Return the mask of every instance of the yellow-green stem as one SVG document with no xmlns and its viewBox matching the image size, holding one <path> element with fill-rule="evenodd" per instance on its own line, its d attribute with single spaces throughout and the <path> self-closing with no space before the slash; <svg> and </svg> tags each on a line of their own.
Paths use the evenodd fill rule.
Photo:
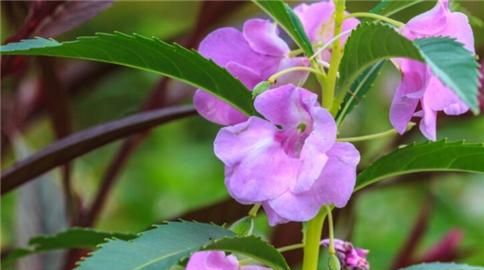
<svg viewBox="0 0 484 270">
<path fill-rule="evenodd" d="M 398 133 L 395 129 L 391 129 L 389 130 L 373 134 L 366 135 L 362 136 L 355 137 L 341 138 L 336 139 L 341 142 L 356 142 L 369 140 L 376 139 L 384 137 L 393 135 Z M 411 129 L 415 126 L 415 123 L 411 122 L 407 125 L 407 127 L 406 131 L 410 130 Z"/>
<path fill-rule="evenodd" d="M 342 55 L 341 40 L 337 39 L 333 44 L 332 48 L 330 65 L 323 89 L 323 106 L 331 111 L 333 106 L 334 96 L 338 70 Z M 341 33 L 342 29 L 343 19 L 344 21 L 345 0 L 335 0 L 334 29 L 333 35 L 337 36 Z"/>
<path fill-rule="evenodd" d="M 324 76 L 324 74 L 320 71 L 318 69 L 307 67 L 300 66 L 296 67 L 291 67 L 280 71 L 272 75 L 268 78 L 269 83 L 275 83 L 278 78 L 289 73 L 299 71 L 306 71 L 314 73 L 315 75 Z"/>
<path fill-rule="evenodd" d="M 304 237 L 304 256 L 303 261 L 302 270 L 317 270 L 318 268 L 319 254 L 321 238 L 322 230 L 325 217 L 327 213 L 326 209 L 322 208 L 318 215 L 307 223 L 307 225 Z"/>
<path fill-rule="evenodd" d="M 398 28 L 399 28 L 405 25 L 401 22 L 384 16 L 373 13 L 363 12 L 355 12 L 357 13 L 352 13 L 346 16 L 345 18 L 356 17 L 362 17 L 371 18 L 377 20 L 383 21 L 391 24 Z"/>
<path fill-rule="evenodd" d="M 248 214 L 250 217 L 255 218 L 257 215 L 259 208 L 260 210 L 261 205 L 259 204 L 254 204 L 252 208 L 250 209 Z"/>
<path fill-rule="evenodd" d="M 327 206 L 326 207 L 328 219 L 329 235 L 329 248 L 328 248 L 330 256 L 335 254 L 334 239 L 334 231 L 333 224 L 332 211 L 331 207 Z"/>
</svg>

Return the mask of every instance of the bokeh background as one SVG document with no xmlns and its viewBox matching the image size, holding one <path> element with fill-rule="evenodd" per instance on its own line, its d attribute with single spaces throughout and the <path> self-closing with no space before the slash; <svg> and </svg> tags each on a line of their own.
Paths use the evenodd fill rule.
<svg viewBox="0 0 484 270">
<path fill-rule="evenodd" d="M 337 236 L 354 242 L 357 246 L 369 249 L 372 269 L 393 269 L 398 265 L 430 259 L 451 260 L 484 266 L 484 175 L 425 173 L 402 177 L 366 189 L 356 194 L 348 207 L 337 213 Z M 212 142 L 219 127 L 196 116 L 157 127 L 144 136 L 121 168 L 104 207 L 94 226 L 102 230 L 121 232 L 140 232 L 161 221 L 180 217 L 220 223 L 229 223 L 246 214 L 247 207 L 239 206 L 230 199 L 223 184 L 223 166 L 213 155 Z M 154 74 L 111 65 L 78 61 L 34 59 L 20 74 L 2 76 L 2 169 L 50 144 L 58 137 L 49 114 L 38 99 L 38 81 L 45 77 L 42 64 L 48 63 L 67 92 L 53 99 L 54 104 L 67 110 L 71 133 L 136 113 L 151 99 L 158 107 L 191 102 L 191 88 L 172 81 L 167 84 L 163 95 L 153 97 L 152 92 L 160 87 L 160 77 Z M 118 1 L 92 19 L 55 39 L 66 40 L 99 32 L 134 32 L 184 44 L 196 48 L 200 38 L 213 29 L 224 26 L 240 27 L 245 19 L 252 17 L 266 17 L 251 2 L 155 1 Z M 42 178 L 1 197 L 1 246 L 3 254 L 15 247 L 23 245 L 34 235 L 59 231 L 74 223 L 65 215 L 64 198 L 60 182 L 61 170 L 57 169 L 46 174 Z M 389 63 L 369 94 L 347 120 L 341 134 L 346 137 L 390 129 L 388 110 L 392 93 L 398 83 L 399 75 Z M 118 153 L 121 142 L 115 142 L 91 152 L 71 162 L 72 185 L 78 198 L 75 202 L 81 210 L 89 207 L 108 168 Z M 484 142 L 484 117 L 469 114 L 459 117 L 440 117 L 438 137 L 471 142 Z M 391 137 L 356 145 L 363 154 L 361 168 L 399 145 L 425 139 L 415 130 L 402 137 Z M 15 34 L 28 12 L 27 2 L 2 2 L 1 41 Z M 258 218 L 256 232 L 279 245 L 295 243 L 300 239 L 300 227 L 296 223 L 269 229 L 263 216 Z M 471 16 L 478 54 L 484 56 L 484 1 L 459 1 L 455 7 Z M 426 1 L 394 16 L 404 22 L 419 12 L 431 8 L 434 1 Z M 377 1 L 348 1 L 348 11 L 367 11 Z M 289 261 L 297 265 L 301 253 L 287 253 Z M 37 261 L 31 269 L 59 269 Z"/>
</svg>

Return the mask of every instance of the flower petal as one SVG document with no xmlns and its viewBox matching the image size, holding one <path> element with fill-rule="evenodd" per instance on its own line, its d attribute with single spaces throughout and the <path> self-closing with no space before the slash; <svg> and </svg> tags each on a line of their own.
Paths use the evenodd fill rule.
<svg viewBox="0 0 484 270">
<path fill-rule="evenodd" d="M 226 256 L 223 251 L 200 251 L 192 254 L 186 266 L 186 270 L 235 270 L 239 269 L 239 264 L 237 259 L 235 256 L 231 255 Z"/>
<path fill-rule="evenodd" d="M 269 20 L 257 19 L 252 19 L 245 22 L 243 28 L 243 34 L 252 49 L 257 52 L 261 54 L 269 55 L 273 56 L 282 57 L 286 56 L 290 50 L 288 46 L 283 39 L 278 36 L 277 25 Z"/>
<path fill-rule="evenodd" d="M 413 116 L 419 102 L 420 98 L 424 92 L 426 84 L 425 75 L 427 71 L 424 65 L 412 60 L 399 60 L 397 62 L 400 66 L 402 73 L 402 80 L 395 93 L 390 110 L 390 120 L 393 127 L 401 134 L 405 132 L 408 124 Z"/>
<path fill-rule="evenodd" d="M 284 193 L 280 196 L 272 200 L 268 201 L 268 203 L 273 210 L 277 216 L 280 216 L 282 220 L 296 221 L 298 222 L 307 221 L 313 218 L 319 211 L 322 205 L 317 199 L 312 192 L 304 192 L 296 194 L 289 191 Z"/>
<path fill-rule="evenodd" d="M 263 207 L 265 212 L 268 219 L 268 222 L 270 226 L 275 226 L 279 224 L 289 223 L 289 220 L 283 218 L 276 213 L 269 204 L 270 203 L 266 202 L 262 204 Z"/>
<path fill-rule="evenodd" d="M 350 143 L 345 143 L 337 142 L 327 153 L 329 158 L 319 178 L 315 183 L 310 191 L 310 192 L 316 199 L 320 205 L 333 204 L 337 207 L 344 207 L 350 198 L 354 188 L 356 180 L 356 168 L 360 159 L 360 155 L 357 149 Z"/>
<path fill-rule="evenodd" d="M 460 99 L 460 98 L 449 89 L 441 83 L 439 79 L 432 75 L 424 95 L 428 97 L 424 99 L 426 103 L 432 110 L 437 111 L 443 111 L 449 115 L 459 115 L 464 113 L 468 111 L 469 107 L 464 103 Z"/>
<path fill-rule="evenodd" d="M 291 83 L 295 85 L 302 85 L 306 80 L 309 74 L 308 72 L 304 71 L 295 71 L 286 74 L 278 78 L 277 81 L 276 86 L 279 86 Z M 306 67 L 310 64 L 309 60 L 305 57 L 294 57 L 290 58 L 285 58 L 281 60 L 278 70 L 279 71 L 294 67 Z"/>
<path fill-rule="evenodd" d="M 408 21 L 403 30 L 404 35 L 412 39 L 420 38 L 426 36 L 431 36 L 440 34 L 445 28 L 448 23 L 447 21 L 448 7 L 448 0 L 439 0 L 438 2 L 432 9 L 417 16 Z"/>
<path fill-rule="evenodd" d="M 329 21 L 332 20 L 332 16 L 335 8 L 333 1 L 322 1 L 317 3 L 311 4 L 301 4 L 297 6 L 294 10 L 298 16 L 311 42 L 319 41 L 322 30 L 323 24 L 328 24 Z M 327 28 L 332 31 L 331 23 Z"/>
<path fill-rule="evenodd" d="M 473 32 L 466 15 L 462 13 L 450 11 L 449 7 L 448 0 L 439 0 L 437 4 L 430 10 L 415 17 L 408 22 L 402 30 L 403 34 L 410 39 L 414 39 L 435 36 L 447 36 L 455 38 L 460 42 L 464 44 L 466 48 L 472 52 L 474 52 L 474 37 Z"/>
<path fill-rule="evenodd" d="M 230 125 L 242 122 L 249 118 L 244 114 L 218 98 L 209 93 L 199 89 L 194 93 L 193 103 L 198 113 L 208 120 L 221 125 Z"/>
<path fill-rule="evenodd" d="M 248 87 L 249 90 L 251 90 L 260 82 L 264 80 L 260 75 L 253 70 L 245 66 L 239 64 L 235 62 L 229 62 L 225 67 L 234 77 L 241 81 L 244 85 Z"/>
<path fill-rule="evenodd" d="M 300 158 L 302 162 L 299 172 L 296 184 L 292 187 L 291 191 L 295 193 L 299 193 L 304 191 L 308 191 L 319 177 L 328 159 L 326 152 L 333 146 L 336 141 L 336 132 L 337 134 L 336 124 L 330 113 L 326 110 L 320 107 L 313 107 L 311 110 L 311 114 L 313 121 L 312 131 L 306 139 L 301 151 Z"/>
<path fill-rule="evenodd" d="M 292 185 L 296 178 L 296 174 L 299 166 L 299 161 L 286 155 L 279 142 L 275 140 L 276 133 L 278 132 L 277 128 L 269 122 L 256 117 L 250 117 L 247 121 L 233 126 L 222 128 L 219 132 L 215 140 L 214 145 L 215 155 L 226 164 L 225 175 L 226 186 L 229 192 L 235 199 L 242 203 L 258 203 L 278 196 L 285 191 Z"/>
<path fill-rule="evenodd" d="M 317 95 L 305 89 L 296 87 L 290 84 L 289 84 L 268 90 L 257 96 L 254 102 L 254 106 L 259 113 L 274 124 L 283 126 L 285 128 L 296 128 L 301 123 L 309 124 L 311 121 L 311 117 L 308 109 L 316 105 L 317 103 Z"/>
<path fill-rule="evenodd" d="M 430 140 L 435 141 L 436 139 L 436 120 L 437 112 L 433 110 L 432 109 L 429 105 L 430 103 L 429 98 L 431 98 L 427 95 L 424 95 L 421 105 L 422 105 L 422 112 L 423 114 L 422 119 L 420 122 L 419 127 L 424 136 L 428 138 Z"/>
<path fill-rule="evenodd" d="M 246 67 L 252 70 L 256 73 L 260 75 L 265 72 L 274 73 L 277 69 L 281 58 L 263 55 L 258 53 L 251 48 L 241 32 L 234 28 L 227 27 L 225 28 L 221 28 L 212 32 L 200 43 L 199 52 L 205 57 L 211 59 L 220 66 L 225 67 L 230 61 Z"/>
</svg>

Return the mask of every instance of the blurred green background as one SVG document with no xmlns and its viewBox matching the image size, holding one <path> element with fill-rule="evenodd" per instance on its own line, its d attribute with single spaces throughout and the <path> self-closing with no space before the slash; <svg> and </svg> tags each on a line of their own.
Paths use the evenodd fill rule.
<svg viewBox="0 0 484 270">
<path fill-rule="evenodd" d="M 212 152 L 212 141 L 219 127 L 199 117 L 193 117 L 156 128 L 132 156 L 117 183 L 97 226 L 101 229 L 120 232 L 138 232 L 162 220 L 176 218 L 190 211 L 222 201 L 228 198 L 223 182 L 223 168 Z M 484 266 L 484 183 L 482 175 L 454 174 L 438 174 L 432 175 L 415 175 L 409 183 L 388 184 L 362 191 L 355 197 L 354 210 L 354 226 L 350 235 L 355 245 L 370 249 L 369 259 L 373 269 L 387 269 L 409 234 L 423 204 L 429 203 L 430 196 L 433 206 L 427 231 L 419 248 L 423 251 L 435 244 L 450 230 L 457 229 L 463 233 L 463 240 L 460 246 L 465 255 L 460 261 Z M 196 1 L 182 1 L 128 2 L 120 1 L 84 25 L 58 38 L 63 40 L 96 32 L 110 32 L 116 30 L 156 36 L 166 40 L 189 33 L 193 29 L 201 3 Z M 100 123 L 129 115 L 136 112 L 159 78 L 155 75 L 120 67 L 88 91 L 84 91 L 72 101 L 72 111 L 75 130 L 81 130 Z M 399 77 L 389 64 L 369 95 L 347 121 L 341 135 L 366 134 L 389 129 L 388 112 L 390 97 Z M 119 144 L 114 143 L 83 156 L 74 162 L 74 184 L 76 190 L 87 203 L 93 196 L 104 172 Z M 484 122 L 482 116 L 439 119 L 439 137 L 474 142 L 484 142 Z M 16 191 L 1 198 L 1 247 L 10 247 L 15 244 Z M 54 137 L 48 119 L 40 118 L 23 134 L 27 143 L 35 152 L 53 141 Z M 484 32 L 479 19 L 484 19 L 484 1 L 463 1 L 459 4 L 472 13 L 477 52 L 484 53 Z M 357 145 L 364 154 L 362 167 L 389 150 L 394 137 Z M 264 17 L 252 3 L 245 3 L 219 25 L 240 27 L 244 19 L 255 16 Z M 373 1 L 348 1 L 348 11 L 366 11 L 377 2 Z M 400 14 L 396 18 L 404 21 L 420 11 L 427 9 L 434 3 L 427 2 Z M 414 132 L 405 143 L 425 140 L 420 134 Z M 2 26 L 2 40 L 12 30 Z M 337 230 L 341 238 L 348 235 L 344 227 Z M 260 221 L 259 230 L 266 231 L 264 223 Z M 191 102 L 188 97 L 184 102 Z"/>
</svg>

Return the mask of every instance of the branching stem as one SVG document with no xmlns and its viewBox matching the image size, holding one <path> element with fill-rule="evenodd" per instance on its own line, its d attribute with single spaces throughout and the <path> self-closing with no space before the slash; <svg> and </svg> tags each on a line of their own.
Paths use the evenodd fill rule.
<svg viewBox="0 0 484 270">
<path fill-rule="evenodd" d="M 272 75 L 268 78 L 269 83 L 273 84 L 274 83 L 276 82 L 278 78 L 286 74 L 297 71 L 306 71 L 311 72 L 317 75 L 324 76 L 324 74 L 320 71 L 316 69 L 308 67 L 301 66 L 297 66 L 295 67 L 291 67 L 280 71 Z"/>
<path fill-rule="evenodd" d="M 338 141 L 343 142 L 354 142 L 365 141 L 390 136 L 398 133 L 395 129 L 392 129 L 378 133 L 367 135 L 355 137 L 341 138 L 338 139 Z M 407 127 L 407 131 L 414 127 L 416 123 L 410 122 Z"/>
<path fill-rule="evenodd" d="M 389 18 L 385 16 L 379 15 L 374 13 L 364 12 L 355 12 L 357 13 L 352 13 L 345 16 L 345 19 L 353 17 L 362 17 L 371 18 L 377 20 L 378 20 L 389 23 L 393 25 L 398 28 L 400 28 L 404 26 L 405 24 L 399 21 Z"/>
</svg>

